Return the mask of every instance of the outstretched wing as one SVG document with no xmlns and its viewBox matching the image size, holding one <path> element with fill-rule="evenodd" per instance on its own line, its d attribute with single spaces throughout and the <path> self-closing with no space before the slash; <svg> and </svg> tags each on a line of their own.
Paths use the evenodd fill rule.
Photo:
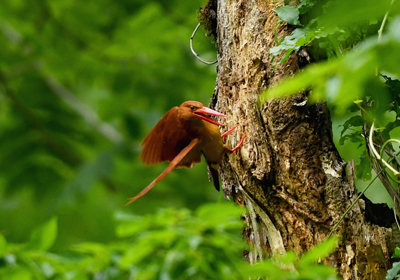
<svg viewBox="0 0 400 280">
<path fill-rule="evenodd" d="M 140 197 L 144 195 L 158 182 L 165 178 L 176 166 L 196 145 L 199 141 L 197 138 L 191 141 L 187 147 L 183 148 L 178 155 L 174 158 L 163 172 L 151 183 L 137 195 L 129 200 L 129 201 L 125 206 L 131 203 Z"/>
<path fill-rule="evenodd" d="M 191 139 L 184 129 L 181 126 L 178 117 L 178 107 L 174 107 L 165 114 L 144 139 L 141 144 L 144 148 L 140 156 L 140 158 L 145 164 L 152 165 L 165 161 L 171 162 L 181 151 L 191 143 Z"/>
</svg>

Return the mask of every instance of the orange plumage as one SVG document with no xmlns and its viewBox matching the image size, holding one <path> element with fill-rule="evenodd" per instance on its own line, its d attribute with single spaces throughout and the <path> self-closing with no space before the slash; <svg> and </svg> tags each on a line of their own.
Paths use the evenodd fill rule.
<svg viewBox="0 0 400 280">
<path fill-rule="evenodd" d="M 127 203 L 128 204 L 147 193 L 155 184 L 163 179 L 175 168 L 191 168 L 196 163 L 201 162 L 201 155 L 204 155 L 213 178 L 215 188 L 219 190 L 218 166 L 222 160 L 225 153 L 231 153 L 238 149 L 244 140 L 245 134 L 237 146 L 231 150 L 224 144 L 218 126 L 224 126 L 206 115 L 206 114 L 224 117 L 226 116 L 216 111 L 206 107 L 201 102 L 191 101 L 183 102 L 179 107 L 175 107 L 168 111 L 148 134 L 141 143 L 144 147 L 142 152 L 139 158 L 146 164 L 153 165 L 165 161 L 171 162 L 167 168 L 149 185 Z M 223 135 L 224 136 L 233 131 L 233 128 Z"/>
</svg>

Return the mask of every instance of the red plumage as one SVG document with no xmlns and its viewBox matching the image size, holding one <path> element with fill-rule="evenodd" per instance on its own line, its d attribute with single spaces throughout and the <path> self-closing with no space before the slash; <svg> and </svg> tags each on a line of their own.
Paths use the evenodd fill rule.
<svg viewBox="0 0 400 280">
<path fill-rule="evenodd" d="M 147 193 L 155 184 L 163 179 L 175 168 L 190 168 L 196 163 L 201 162 L 201 155 L 204 155 L 214 182 L 215 189 L 219 190 L 218 167 L 225 153 L 231 153 L 238 149 L 244 140 L 245 134 L 237 146 L 231 150 L 224 144 L 218 126 L 224 126 L 206 115 L 207 114 L 225 117 L 226 116 L 216 111 L 206 107 L 199 102 L 193 101 L 188 101 L 183 103 L 178 107 L 174 107 L 165 114 L 144 139 L 141 143 L 144 147 L 142 152 L 139 158 L 146 164 L 153 165 L 165 161 L 171 162 L 167 168 L 149 185 L 127 203 L 128 204 Z M 224 137 L 233 131 L 235 127 L 223 135 Z"/>
</svg>

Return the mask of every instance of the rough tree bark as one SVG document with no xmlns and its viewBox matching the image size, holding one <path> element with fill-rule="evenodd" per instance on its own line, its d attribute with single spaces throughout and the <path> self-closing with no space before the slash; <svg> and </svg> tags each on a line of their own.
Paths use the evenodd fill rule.
<svg viewBox="0 0 400 280">
<path fill-rule="evenodd" d="M 253 262 L 290 250 L 301 254 L 326 238 L 342 214 L 357 196 L 352 165 L 344 162 L 336 150 L 332 137 L 330 114 L 324 103 L 309 104 L 306 94 L 270 101 L 260 106 L 257 102 L 258 96 L 262 91 L 298 71 L 298 57 L 293 53 L 288 61 L 273 68 L 269 49 L 275 45 L 274 30 L 279 19 L 273 9 L 284 5 L 282 0 L 210 0 L 203 11 L 204 22 L 214 36 L 218 52 L 218 74 L 211 106 L 228 115 L 227 128 L 239 123 L 238 129 L 227 138 L 228 146 L 234 146 L 245 131 L 247 136 L 239 153 L 225 158 L 220 171 L 225 195 L 248 208 L 247 227 L 244 231 L 245 238 L 255 248 L 247 257 Z M 324 262 L 333 266 L 344 279 L 384 279 L 390 264 L 392 230 L 366 222 L 364 201 L 360 200 L 349 213 L 336 232 L 342 238 L 338 247 Z M 293 29 L 282 23 L 276 29 L 279 41 Z"/>
</svg>

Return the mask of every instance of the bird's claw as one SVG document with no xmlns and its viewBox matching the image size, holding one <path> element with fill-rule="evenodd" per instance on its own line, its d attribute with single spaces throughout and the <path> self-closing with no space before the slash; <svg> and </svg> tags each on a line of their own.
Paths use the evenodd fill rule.
<svg viewBox="0 0 400 280">
<path fill-rule="evenodd" d="M 231 133 L 239 126 L 237 125 L 234 126 L 230 129 L 221 135 L 222 140 L 225 141 L 225 138 Z"/>
<path fill-rule="evenodd" d="M 246 133 L 244 133 L 241 139 L 236 147 L 232 149 L 232 152 L 235 153 L 243 143 L 246 135 Z"/>
</svg>

